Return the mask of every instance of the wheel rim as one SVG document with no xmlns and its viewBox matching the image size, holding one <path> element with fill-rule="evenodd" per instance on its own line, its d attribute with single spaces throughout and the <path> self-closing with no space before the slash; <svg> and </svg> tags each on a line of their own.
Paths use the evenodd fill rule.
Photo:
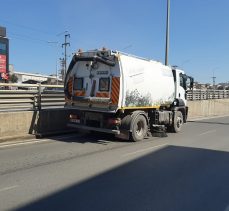
<svg viewBox="0 0 229 211">
<path fill-rule="evenodd" d="M 137 123 L 137 128 L 136 133 L 139 137 L 140 136 L 143 134 L 144 129 L 144 125 L 142 121 L 140 121 Z"/>
<path fill-rule="evenodd" d="M 182 118 L 181 117 L 177 117 L 177 128 L 180 128 L 182 125 Z"/>
</svg>

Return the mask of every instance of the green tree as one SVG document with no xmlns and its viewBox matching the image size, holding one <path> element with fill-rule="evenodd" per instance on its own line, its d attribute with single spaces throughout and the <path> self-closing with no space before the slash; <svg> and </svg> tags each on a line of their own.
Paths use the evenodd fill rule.
<svg viewBox="0 0 229 211">
<path fill-rule="evenodd" d="M 15 74 L 11 74 L 13 75 L 10 75 L 9 80 L 10 81 L 13 83 L 17 83 L 18 82 L 18 78 Z"/>
</svg>

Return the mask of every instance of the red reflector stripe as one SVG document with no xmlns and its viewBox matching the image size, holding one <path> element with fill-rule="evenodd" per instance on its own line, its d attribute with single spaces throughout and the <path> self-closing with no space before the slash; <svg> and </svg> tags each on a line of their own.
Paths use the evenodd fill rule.
<svg viewBox="0 0 229 211">
<path fill-rule="evenodd" d="M 71 95 L 72 95 L 73 85 L 73 78 L 71 78 L 73 77 L 69 78 L 68 83 L 68 87 L 67 85 L 68 89 L 68 93 Z"/>
<path fill-rule="evenodd" d="M 111 100 L 112 104 L 118 104 L 119 97 L 120 85 L 120 77 L 113 77 L 112 79 L 112 83 L 111 96 Z"/>
<path fill-rule="evenodd" d="M 107 98 L 109 97 L 109 92 L 97 92 L 96 95 L 96 97 Z"/>
<path fill-rule="evenodd" d="M 85 91 L 76 91 L 75 94 L 75 96 L 85 96 Z"/>
</svg>

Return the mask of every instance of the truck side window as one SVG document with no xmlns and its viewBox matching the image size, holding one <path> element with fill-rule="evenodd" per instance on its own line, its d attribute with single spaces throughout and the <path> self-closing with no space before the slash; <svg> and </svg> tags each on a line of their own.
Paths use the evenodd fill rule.
<svg viewBox="0 0 229 211">
<path fill-rule="evenodd" d="M 180 74 L 180 86 L 183 87 L 184 87 L 184 82 L 182 74 Z"/>
<path fill-rule="evenodd" d="M 180 74 L 180 86 L 184 88 L 186 91 L 187 87 L 186 83 L 187 81 L 187 76 L 181 73 Z"/>
<path fill-rule="evenodd" d="M 83 88 L 83 78 L 75 78 L 74 81 L 74 90 L 82 90 Z"/>
<path fill-rule="evenodd" d="M 100 78 L 99 83 L 99 91 L 109 91 L 110 83 L 110 78 Z"/>
</svg>

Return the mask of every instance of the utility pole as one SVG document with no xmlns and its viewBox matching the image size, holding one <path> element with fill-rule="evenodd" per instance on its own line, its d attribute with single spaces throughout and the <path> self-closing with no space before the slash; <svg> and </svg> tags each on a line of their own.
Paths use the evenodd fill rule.
<svg viewBox="0 0 229 211">
<path fill-rule="evenodd" d="M 60 73 L 62 81 L 64 80 L 64 75 L 65 67 L 65 63 L 64 58 L 59 58 L 60 66 Z"/>
<path fill-rule="evenodd" d="M 214 71 L 213 73 L 213 77 L 211 77 L 213 81 L 213 89 L 215 89 L 215 81 L 216 77 L 214 75 Z"/>
<path fill-rule="evenodd" d="M 170 24 L 170 0 L 167 0 L 167 12 L 166 27 L 166 42 L 165 57 L 165 65 L 168 65 L 168 61 L 169 45 L 169 40 Z"/>
<path fill-rule="evenodd" d="M 70 46 L 70 44 L 71 43 L 67 42 L 67 38 L 70 38 L 70 34 L 65 34 L 65 41 L 62 45 L 62 49 L 64 46 L 64 76 L 63 81 L 66 75 L 67 69 L 67 46 Z"/>
<path fill-rule="evenodd" d="M 213 77 L 211 77 L 213 81 L 213 99 L 215 99 L 215 81 L 216 77 L 214 75 L 214 70 L 213 72 Z"/>
</svg>

